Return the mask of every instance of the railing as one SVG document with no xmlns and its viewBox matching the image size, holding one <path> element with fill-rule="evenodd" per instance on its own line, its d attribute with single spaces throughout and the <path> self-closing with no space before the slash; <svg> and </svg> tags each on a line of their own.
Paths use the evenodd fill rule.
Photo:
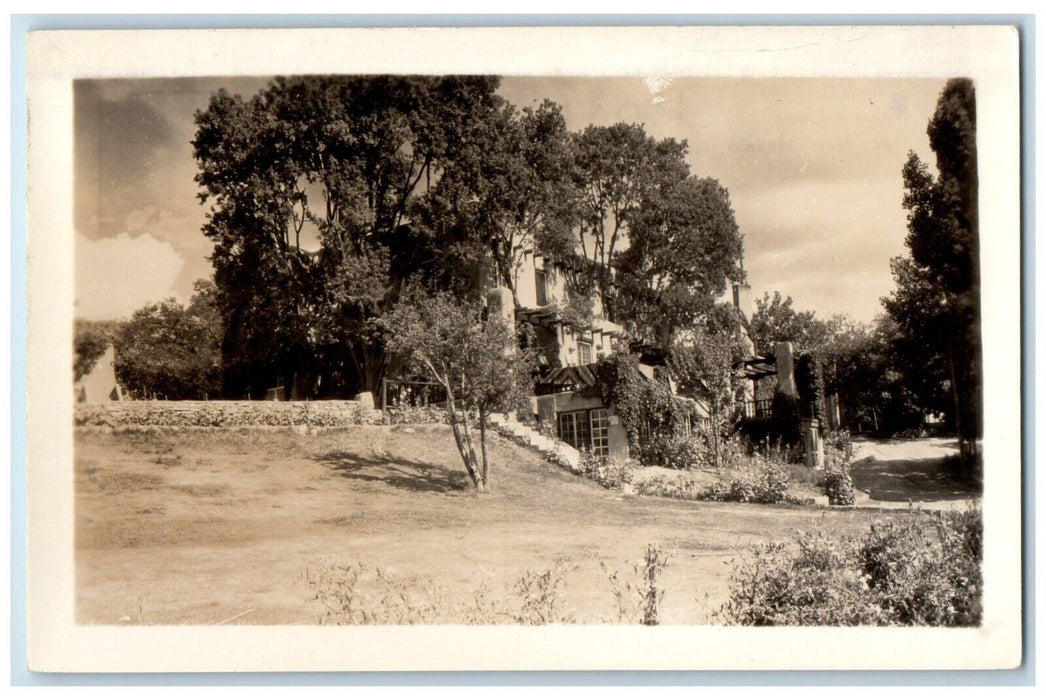
<svg viewBox="0 0 1046 700">
<path fill-rule="evenodd" d="M 751 419 L 760 419 L 772 417 L 772 399 L 760 399 L 752 401 L 745 401 L 742 405 L 742 413 L 743 417 Z"/>
<path fill-rule="evenodd" d="M 447 403 L 447 396 L 445 388 L 440 384 L 433 382 L 390 379 L 383 379 L 379 407 L 383 410 L 391 406 L 409 406 L 413 407 L 442 406 Z"/>
</svg>

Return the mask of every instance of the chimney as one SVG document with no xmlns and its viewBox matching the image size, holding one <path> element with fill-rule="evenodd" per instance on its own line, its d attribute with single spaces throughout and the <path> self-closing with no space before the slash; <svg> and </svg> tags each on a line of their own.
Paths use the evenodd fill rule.
<svg viewBox="0 0 1046 700">
<path fill-rule="evenodd" d="M 793 347 L 790 342 L 778 342 L 775 347 L 776 366 L 778 385 L 778 391 L 783 394 L 789 395 L 798 398 L 798 393 L 794 374 Z"/>
<path fill-rule="evenodd" d="M 752 295 L 751 286 L 746 282 L 733 282 L 733 303 L 735 307 L 743 316 L 746 321 L 751 321 L 753 308 Z"/>
</svg>

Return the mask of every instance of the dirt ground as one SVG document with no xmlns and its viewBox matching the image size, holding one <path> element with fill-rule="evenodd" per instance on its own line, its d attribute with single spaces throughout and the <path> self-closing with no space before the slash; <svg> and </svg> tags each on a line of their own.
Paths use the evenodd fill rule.
<svg viewBox="0 0 1046 700">
<path fill-rule="evenodd" d="M 613 622 L 616 608 L 604 565 L 628 578 L 649 543 L 659 543 L 670 557 L 664 581 L 663 622 L 702 623 L 726 600 L 732 561 L 748 544 L 786 538 L 800 530 L 824 528 L 840 535 L 862 532 L 873 519 L 899 516 L 885 511 L 686 502 L 649 497 L 626 497 L 574 476 L 498 436 L 491 436 L 492 494 L 472 493 L 447 427 L 362 427 L 307 435 L 288 430 L 206 429 L 149 433 L 107 433 L 79 429 L 76 438 L 76 561 L 78 622 L 90 624 L 314 624 L 323 609 L 311 598 L 304 572 L 318 570 L 324 561 L 379 566 L 406 581 L 432 580 L 444 590 L 467 597 L 480 582 L 507 596 L 523 571 L 542 571 L 559 565 L 563 573 L 565 604 L 580 622 Z"/>
<path fill-rule="evenodd" d="M 916 440 L 877 440 L 859 439 L 854 441 L 852 475 L 855 488 L 867 494 L 869 503 L 883 508 L 894 507 L 907 508 L 909 503 L 918 507 L 937 510 L 965 507 L 981 497 L 982 487 L 979 478 L 960 480 L 946 466 L 959 455 L 955 438 L 925 438 Z"/>
</svg>

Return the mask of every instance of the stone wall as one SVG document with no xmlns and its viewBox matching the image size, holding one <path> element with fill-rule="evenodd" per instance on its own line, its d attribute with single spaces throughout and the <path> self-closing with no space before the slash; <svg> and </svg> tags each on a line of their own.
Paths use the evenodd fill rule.
<svg viewBox="0 0 1046 700">
<path fill-rule="evenodd" d="M 80 404 L 74 405 L 74 426 L 126 427 L 130 426 L 215 427 L 258 426 L 306 426 L 329 427 L 397 422 L 436 422 L 440 417 L 434 413 L 422 415 L 386 416 L 375 410 L 362 410 L 357 401 L 320 401 L 298 402 L 258 401 L 127 401 L 96 405 Z"/>
</svg>

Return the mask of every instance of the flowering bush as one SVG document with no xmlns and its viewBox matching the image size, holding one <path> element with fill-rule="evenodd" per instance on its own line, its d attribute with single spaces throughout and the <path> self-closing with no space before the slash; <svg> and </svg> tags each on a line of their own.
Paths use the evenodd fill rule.
<svg viewBox="0 0 1046 700">
<path fill-rule="evenodd" d="M 848 432 L 828 433 L 825 438 L 824 449 L 825 458 L 824 489 L 830 505 L 844 506 L 855 505 L 855 491 L 850 471 L 852 455 L 852 449 Z"/>
<path fill-rule="evenodd" d="M 845 544 L 831 540 L 822 533 L 803 533 L 797 536 L 793 549 L 780 542 L 753 547 L 751 556 L 737 565 L 731 575 L 730 597 L 719 613 L 727 623 L 750 626 L 807 625 L 844 625 L 883 624 L 887 619 L 863 592 L 865 587 L 858 570 L 847 562 L 852 556 Z"/>
<path fill-rule="evenodd" d="M 980 510 L 942 514 L 932 520 L 915 513 L 900 522 L 874 523 L 860 539 L 834 540 L 822 533 L 800 534 L 791 548 L 781 542 L 753 548 L 751 555 L 739 563 L 732 572 L 730 598 L 719 614 L 726 622 L 744 625 L 906 625 L 979 626 L 982 614 L 981 538 L 982 530 Z"/>
<path fill-rule="evenodd" d="M 833 449 L 844 455 L 848 462 L 852 457 L 852 437 L 848 430 L 844 429 L 830 430 L 824 432 L 824 441 L 826 450 Z"/>
<path fill-rule="evenodd" d="M 774 463 L 757 457 L 753 457 L 731 469 L 720 470 L 717 474 L 717 482 L 706 491 L 707 500 L 770 504 L 790 501 L 787 493 L 789 484 L 788 474 Z"/>
<path fill-rule="evenodd" d="M 843 506 L 855 505 L 855 492 L 851 475 L 848 470 L 834 470 L 830 471 L 826 470 L 825 477 L 825 491 L 830 505 Z"/>
<path fill-rule="evenodd" d="M 630 463 L 619 464 L 612 458 L 602 457 L 587 450 L 582 452 L 578 467 L 577 473 L 595 481 L 605 488 L 616 489 L 627 483 L 631 483 Z"/>
<path fill-rule="evenodd" d="M 643 495 L 649 495 L 688 500 L 705 500 L 706 491 L 695 483 L 692 478 L 683 476 L 672 479 L 657 475 L 638 483 L 636 488 L 637 492 Z"/>
<path fill-rule="evenodd" d="M 707 447 L 701 439 L 689 436 L 676 435 L 670 436 L 658 435 L 639 447 L 637 458 L 641 464 L 684 470 L 700 468 L 708 464 L 709 457 L 707 453 Z"/>
<path fill-rule="evenodd" d="M 857 550 L 857 559 L 870 590 L 880 605 L 897 624 L 918 625 L 974 626 L 980 624 L 982 580 L 980 566 L 982 551 L 982 521 L 980 511 L 971 510 L 966 512 L 953 512 L 940 515 L 931 524 L 920 523 L 913 517 L 898 522 L 874 523 Z"/>
</svg>

